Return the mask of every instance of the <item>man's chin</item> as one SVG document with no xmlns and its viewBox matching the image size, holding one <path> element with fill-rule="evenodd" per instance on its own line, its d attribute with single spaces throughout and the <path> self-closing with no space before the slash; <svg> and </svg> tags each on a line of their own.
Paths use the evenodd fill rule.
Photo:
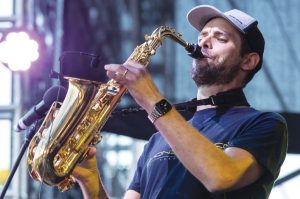
<svg viewBox="0 0 300 199">
<path fill-rule="evenodd" d="M 203 58 L 197 59 L 195 62 L 198 64 L 204 62 L 208 62 L 210 58 L 205 57 Z"/>
<path fill-rule="evenodd" d="M 214 64 L 213 64 L 211 59 L 209 58 L 205 58 L 207 57 L 203 58 L 197 60 L 193 63 L 194 67 L 205 69 L 206 68 L 210 68 L 214 66 Z"/>
</svg>

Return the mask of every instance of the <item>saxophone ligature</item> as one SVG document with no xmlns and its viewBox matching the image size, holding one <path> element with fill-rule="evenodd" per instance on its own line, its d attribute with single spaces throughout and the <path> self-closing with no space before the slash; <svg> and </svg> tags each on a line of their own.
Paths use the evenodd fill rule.
<svg viewBox="0 0 300 199">
<path fill-rule="evenodd" d="M 40 128 L 36 133 L 29 145 L 27 156 L 27 165 L 30 176 L 34 179 L 50 186 L 58 186 L 60 192 L 65 192 L 72 188 L 75 184 L 75 179 L 71 174 L 77 163 L 81 162 L 86 157 L 91 145 L 97 145 L 101 140 L 100 131 L 122 97 L 127 90 L 125 86 L 117 82 L 113 79 L 105 83 L 69 77 L 63 77 L 69 82 L 69 86 L 67 94 L 60 108 L 56 108 L 55 102 L 54 102 Z M 161 41 L 165 38 L 168 38 L 184 47 L 188 51 L 190 55 L 199 52 L 197 45 L 188 43 L 181 39 L 181 35 L 175 30 L 166 26 L 162 26 L 153 31 L 151 36 L 145 35 L 146 42 L 141 45 L 136 47 L 129 59 L 139 63 L 146 67 L 150 61 L 149 57 L 155 54 L 158 47 L 162 45 Z"/>
</svg>

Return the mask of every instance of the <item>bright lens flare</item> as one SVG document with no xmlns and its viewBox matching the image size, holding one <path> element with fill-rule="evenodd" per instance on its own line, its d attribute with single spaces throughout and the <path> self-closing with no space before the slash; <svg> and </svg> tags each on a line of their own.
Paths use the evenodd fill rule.
<svg viewBox="0 0 300 199">
<path fill-rule="evenodd" d="M 23 32 L 16 33 L 14 32 L 9 34 L 8 34 L 5 41 L 1 43 L 0 44 L 0 61 L 7 64 L 11 70 L 15 71 L 22 70 L 27 70 L 31 66 L 31 62 L 32 62 L 38 59 L 39 55 L 38 51 L 38 43 L 35 41 L 30 39 L 27 33 Z"/>
</svg>

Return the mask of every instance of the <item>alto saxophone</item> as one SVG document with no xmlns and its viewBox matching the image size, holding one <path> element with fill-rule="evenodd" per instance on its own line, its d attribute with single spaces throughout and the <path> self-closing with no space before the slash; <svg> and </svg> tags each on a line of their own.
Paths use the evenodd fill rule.
<svg viewBox="0 0 300 199">
<path fill-rule="evenodd" d="M 85 158 L 90 148 L 90 145 L 96 145 L 101 141 L 100 130 L 112 113 L 124 94 L 127 90 L 125 86 L 112 79 L 106 83 L 101 83 L 82 79 L 67 77 L 63 77 L 69 81 L 69 86 L 67 94 L 60 108 L 56 108 L 55 101 L 53 104 L 41 126 L 30 143 L 27 155 L 27 166 L 30 176 L 34 179 L 50 186 L 58 186 L 61 193 L 69 190 L 74 186 L 76 181 L 71 174 L 75 166 Z M 155 54 L 157 48 L 161 46 L 161 39 L 168 38 L 184 47 L 188 49 L 191 45 L 181 39 L 181 35 L 172 28 L 166 26 L 162 26 L 153 31 L 151 36 L 145 35 L 146 42 L 136 48 L 128 59 L 140 63 L 146 67 L 150 61 L 149 57 Z"/>
</svg>

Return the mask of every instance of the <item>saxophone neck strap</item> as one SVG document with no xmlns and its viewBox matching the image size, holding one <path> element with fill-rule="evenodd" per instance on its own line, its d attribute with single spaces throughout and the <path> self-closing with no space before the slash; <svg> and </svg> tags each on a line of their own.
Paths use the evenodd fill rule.
<svg viewBox="0 0 300 199">
<path fill-rule="evenodd" d="M 220 92 L 214 95 L 213 95 L 206 99 L 198 100 L 194 98 L 189 101 L 182 103 L 172 105 L 177 109 L 175 110 L 184 110 L 192 112 L 196 112 L 196 107 L 198 106 L 205 105 L 209 105 L 221 107 L 242 106 L 246 106 L 250 107 L 249 103 L 248 103 L 243 91 L 241 88 L 237 88 L 239 89 L 235 89 L 223 92 Z"/>
<path fill-rule="evenodd" d="M 237 88 L 239 89 L 235 89 L 215 94 L 206 99 L 198 100 L 194 98 L 189 101 L 183 103 L 173 104 L 174 108 L 179 111 L 183 111 L 196 112 L 197 106 L 205 105 L 209 105 L 221 107 L 243 106 L 247 106 L 250 107 L 249 103 L 248 103 L 243 91 L 241 88 Z M 140 108 L 134 108 L 124 109 L 120 111 L 114 111 L 111 116 L 126 116 L 134 113 L 141 112 L 145 112 L 144 108 L 138 107 Z"/>
</svg>

